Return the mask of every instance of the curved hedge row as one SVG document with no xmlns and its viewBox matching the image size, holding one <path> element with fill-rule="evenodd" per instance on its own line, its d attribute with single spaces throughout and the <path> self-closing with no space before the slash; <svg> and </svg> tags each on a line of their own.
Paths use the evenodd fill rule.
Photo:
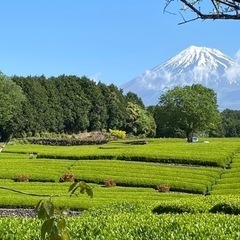
<svg viewBox="0 0 240 240">
<path fill-rule="evenodd" d="M 159 213 L 157 214 L 168 213 L 217 213 L 232 214 L 236 215 L 240 214 L 240 201 L 239 203 L 240 198 L 239 197 L 231 196 L 231 195 L 227 197 L 219 197 L 221 196 L 215 197 L 210 196 L 204 197 L 197 197 L 193 199 L 190 198 L 186 199 L 182 199 L 166 201 L 161 202 L 159 205 L 153 208 L 153 213 Z"/>
<path fill-rule="evenodd" d="M 230 166 L 230 168 L 225 170 L 221 176 L 221 178 L 217 180 L 217 184 L 213 186 L 211 193 L 212 194 L 214 195 L 219 194 L 239 194 L 240 190 L 240 180 L 239 182 L 240 174 L 240 153 L 237 153 L 234 157 Z"/>
<path fill-rule="evenodd" d="M 200 143 L 194 144 L 189 144 L 182 140 L 178 140 L 173 141 L 166 139 L 158 139 L 154 140 L 149 140 L 147 145 L 133 145 L 125 144 L 124 141 L 110 142 L 101 146 L 60 146 L 47 146 L 27 144 L 23 145 L 7 145 L 4 150 L 5 152 L 24 153 L 34 152 L 38 153 L 38 157 L 66 159 L 74 159 L 78 160 L 85 159 L 115 159 L 129 161 L 137 161 L 156 162 L 169 163 L 194 165 L 213 166 L 228 167 L 239 147 L 239 141 L 234 141 L 226 139 L 220 141 L 220 140 L 213 139 L 209 144 Z"/>
</svg>

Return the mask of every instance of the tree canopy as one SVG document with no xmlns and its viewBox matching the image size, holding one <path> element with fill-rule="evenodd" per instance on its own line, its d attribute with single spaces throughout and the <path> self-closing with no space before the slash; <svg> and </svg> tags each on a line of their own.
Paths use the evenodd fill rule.
<svg viewBox="0 0 240 240">
<path fill-rule="evenodd" d="M 222 125 L 224 133 L 223 132 L 224 136 L 229 137 L 239 137 L 240 135 L 240 111 L 238 110 L 234 110 L 226 109 L 221 113 L 222 117 Z"/>
<path fill-rule="evenodd" d="M 127 125 L 126 130 L 136 136 L 140 135 L 148 137 L 154 137 L 156 134 L 156 125 L 153 116 L 144 108 L 142 106 L 130 101 L 129 101 L 127 105 L 127 113 L 126 117 Z"/>
<path fill-rule="evenodd" d="M 145 107 L 142 101 L 138 98 L 136 94 L 130 93 L 124 95 L 122 90 L 117 88 L 114 84 L 107 85 L 93 81 L 84 76 L 80 77 L 72 75 L 59 75 L 61 76 L 47 78 L 44 76 L 32 76 L 24 77 L 13 76 L 10 81 L 21 92 L 25 95 L 25 101 L 22 110 L 22 112 L 14 123 L 19 126 L 18 131 L 19 135 L 35 136 L 50 133 L 64 133 L 73 134 L 85 131 L 117 130 L 121 130 L 125 131 L 129 134 L 150 136 L 155 137 L 155 123 L 152 115 L 146 111 Z M 10 100 L 17 99 L 13 97 L 6 91 L 7 95 L 1 97 L 2 105 L 2 110 L 5 105 L 4 116 L 9 118 L 1 121 L 3 125 L 11 116 L 7 115 L 8 111 L 12 105 Z M 138 114 L 133 123 L 130 123 L 132 117 L 129 113 L 129 102 L 133 103 L 133 109 L 137 109 Z M 20 119 L 22 124 L 17 124 Z"/>
<path fill-rule="evenodd" d="M 189 142 L 191 142 L 192 137 L 195 132 L 200 131 L 207 131 L 215 127 L 219 123 L 220 119 L 220 114 L 218 110 L 216 94 L 213 90 L 205 87 L 199 84 L 194 84 L 191 86 L 185 86 L 183 87 L 177 86 L 174 88 L 161 95 L 159 103 L 164 120 L 164 121 L 169 128 L 173 128 L 176 130 L 180 130 L 184 131 Z"/>
<path fill-rule="evenodd" d="M 25 97 L 20 87 L 16 84 L 10 79 L 1 72 L 0 73 L 0 126 L 0 137 L 5 138 L 7 138 L 9 134 L 11 134 L 15 129 L 19 127 L 20 114 L 22 109 L 22 104 L 25 99 Z"/>
<path fill-rule="evenodd" d="M 199 19 L 205 20 L 210 19 L 215 20 L 219 19 L 220 20 L 225 20 L 229 19 L 234 20 L 240 20 L 240 16 L 239 12 L 240 8 L 240 0 L 207 0 L 209 1 L 203 0 L 181 0 L 179 1 L 183 4 L 182 6 L 179 10 L 183 20 L 180 24 Z M 164 7 L 164 12 L 169 12 L 169 6 L 178 1 L 174 0 L 165 0 L 166 2 L 165 9 Z M 187 13 L 187 12 L 195 14 L 190 17 L 190 19 L 185 19 L 183 13 Z"/>
</svg>

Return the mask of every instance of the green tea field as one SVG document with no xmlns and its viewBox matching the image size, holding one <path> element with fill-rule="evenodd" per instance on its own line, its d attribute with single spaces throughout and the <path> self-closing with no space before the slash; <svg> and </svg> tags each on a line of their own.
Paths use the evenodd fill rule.
<svg viewBox="0 0 240 240">
<path fill-rule="evenodd" d="M 0 208 L 34 207 L 43 195 L 50 196 L 56 206 L 79 210 L 87 209 L 81 216 L 69 218 L 69 223 L 74 229 L 71 233 L 73 239 L 225 239 L 222 237 L 230 235 L 228 239 L 237 239 L 240 235 L 239 221 L 240 205 L 239 199 L 240 193 L 240 140 L 236 138 L 230 139 L 202 139 L 197 143 L 187 143 L 182 139 L 147 139 L 147 144 L 140 145 L 125 141 L 110 142 L 104 145 L 84 146 L 51 146 L 9 143 L 0 154 Z M 9 224 L 18 225 L 25 221 L 24 225 L 31 226 L 30 238 L 15 238 L 19 239 L 36 239 L 39 223 L 36 219 L 0 218 L 2 233 Z M 92 187 L 93 193 L 93 199 L 84 194 L 69 197 L 68 190 L 70 184 L 64 177 L 73 177 L 77 181 L 84 181 Z M 9 238 L 0 235 L 0 239 L 12 239 L 13 233 L 9 233 Z M 20 235 L 23 230 L 18 229 Z"/>
</svg>

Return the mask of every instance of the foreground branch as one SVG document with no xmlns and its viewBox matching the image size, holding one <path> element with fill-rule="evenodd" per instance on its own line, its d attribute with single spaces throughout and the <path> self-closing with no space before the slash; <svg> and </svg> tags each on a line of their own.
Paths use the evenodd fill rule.
<svg viewBox="0 0 240 240">
<path fill-rule="evenodd" d="M 181 15 L 184 21 L 178 24 L 182 24 L 197 20 L 197 19 L 208 20 L 240 20 L 240 13 L 239 15 L 240 7 L 240 0 L 210 0 L 212 7 L 208 12 L 202 12 L 201 7 L 202 1 L 198 0 L 193 1 L 187 0 L 180 0 L 184 5 L 184 9 L 181 9 L 181 11 L 186 11 L 186 9 L 188 9 L 197 15 L 196 17 L 189 20 L 185 20 L 182 14 Z M 168 12 L 167 9 L 171 3 L 175 1 L 176 0 L 166 0 L 166 3 L 164 8 L 164 12 Z"/>
<path fill-rule="evenodd" d="M 64 196 L 67 194 L 63 195 L 55 194 L 56 195 L 43 194 L 29 193 L 22 191 L 6 187 L 0 186 L 0 189 L 6 190 L 14 192 L 21 194 L 30 196 L 45 197 L 57 197 Z"/>
</svg>

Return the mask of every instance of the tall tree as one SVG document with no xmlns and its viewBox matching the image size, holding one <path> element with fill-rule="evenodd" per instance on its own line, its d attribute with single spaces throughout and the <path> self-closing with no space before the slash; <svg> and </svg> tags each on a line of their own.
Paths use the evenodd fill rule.
<svg viewBox="0 0 240 240">
<path fill-rule="evenodd" d="M 4 139 L 4 140 L 9 137 L 9 135 L 19 128 L 20 122 L 20 117 L 22 109 L 22 105 L 25 100 L 25 97 L 22 91 L 21 87 L 20 87 L 10 79 L 1 72 L 0 73 L 0 138 Z M 19 121 L 18 119 L 19 116 Z"/>
<path fill-rule="evenodd" d="M 27 131 L 36 132 L 43 132 L 48 130 L 49 124 L 47 124 L 47 122 L 49 117 L 48 112 L 48 100 L 47 89 L 45 89 L 44 84 L 46 80 L 45 76 L 35 77 L 37 76 L 20 77 L 14 76 L 12 79 L 23 89 L 24 93 L 27 98 L 27 100 L 24 106 L 23 114 L 27 120 L 25 123 L 25 126 L 23 130 Z"/>
<path fill-rule="evenodd" d="M 135 135 L 142 135 L 148 137 L 154 137 L 156 133 L 156 125 L 153 116 L 144 108 L 143 108 L 135 103 L 131 102 L 128 102 L 127 107 L 127 117 L 126 122 L 127 120 L 127 125 L 126 129 L 128 133 L 132 133 Z"/>
<path fill-rule="evenodd" d="M 112 129 L 119 129 L 123 130 L 125 128 L 126 124 L 126 103 L 125 98 L 121 90 L 120 90 L 114 85 L 112 84 L 108 86 L 100 85 L 106 102 L 107 112 L 107 122 L 106 120 L 107 126 L 107 130 Z"/>
<path fill-rule="evenodd" d="M 64 123 L 63 118 L 64 120 L 63 111 L 63 107 L 61 104 L 61 95 L 62 93 L 58 91 L 56 84 L 57 80 L 53 77 L 51 77 L 44 82 L 45 89 L 47 90 L 47 95 L 48 103 L 47 114 L 46 125 L 49 132 L 53 132 L 58 133 L 62 132 L 64 127 Z"/>
<path fill-rule="evenodd" d="M 239 15 L 240 7 L 240 0 L 204 0 L 206 1 L 200 0 L 180 0 L 180 2 L 184 5 L 180 7 L 180 12 L 186 13 L 194 13 L 194 16 L 191 15 L 190 19 L 186 20 L 183 14 L 181 13 L 183 20 L 180 24 L 199 19 L 205 20 L 208 19 L 216 20 L 218 19 L 225 20 L 229 19 L 234 20 L 240 20 L 240 13 Z M 173 2 L 177 2 L 177 0 L 165 0 L 166 4 L 164 10 L 165 12 L 169 12 L 169 7 Z"/>
<path fill-rule="evenodd" d="M 222 119 L 222 123 L 224 134 L 227 137 L 236 137 L 240 136 L 240 111 L 238 110 L 234 110 L 226 109 L 221 113 Z"/>
<path fill-rule="evenodd" d="M 157 138 L 162 137 L 180 137 L 179 132 L 179 131 L 176 132 L 174 128 L 170 125 L 168 123 L 165 117 L 164 112 L 161 106 L 157 105 L 158 106 L 151 106 L 152 110 L 151 110 L 153 114 L 156 125 L 156 136 Z"/>
<path fill-rule="evenodd" d="M 88 131 L 92 131 L 104 129 L 106 128 L 107 113 L 107 109 L 103 94 L 100 87 L 98 86 L 101 84 L 96 84 L 96 82 L 87 78 L 88 77 L 82 77 L 79 82 L 82 87 L 83 90 L 90 103 L 88 114 L 89 124 Z"/>
<path fill-rule="evenodd" d="M 141 98 L 138 97 L 137 94 L 136 94 L 132 92 L 128 92 L 126 95 L 126 100 L 127 102 L 131 102 L 136 104 L 140 106 L 141 108 L 145 108 L 145 106 Z"/>
<path fill-rule="evenodd" d="M 62 107 L 63 121 L 64 128 L 63 131 L 69 133 L 77 133 L 87 129 L 89 125 L 88 113 L 89 111 L 90 103 L 82 88 L 80 83 L 80 79 L 76 76 L 72 76 L 60 75 L 56 80 L 56 85 L 58 90 L 60 94 L 60 103 Z"/>
<path fill-rule="evenodd" d="M 205 87 L 199 84 L 193 84 L 192 86 L 176 87 L 168 91 L 160 97 L 159 105 L 161 106 L 163 115 L 168 126 L 172 127 L 176 130 L 180 129 L 184 131 L 186 135 L 188 142 L 192 142 L 191 141 L 193 134 L 197 131 L 208 131 L 218 124 L 221 118 L 218 109 L 216 93 L 211 89 Z"/>
</svg>

